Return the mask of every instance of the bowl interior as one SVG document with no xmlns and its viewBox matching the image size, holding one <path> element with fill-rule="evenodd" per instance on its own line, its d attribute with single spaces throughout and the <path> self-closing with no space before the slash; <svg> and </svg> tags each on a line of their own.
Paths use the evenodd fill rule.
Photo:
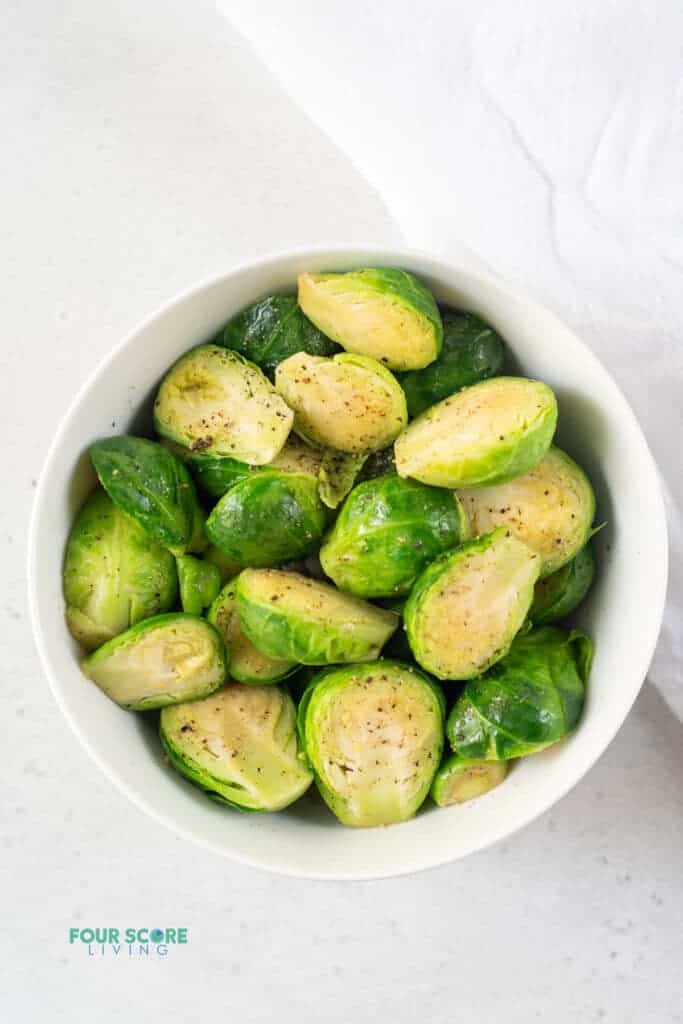
<svg viewBox="0 0 683 1024">
<path fill-rule="evenodd" d="M 409 872 L 456 859 L 509 834 L 549 807 L 582 776 L 614 736 L 635 698 L 648 667 L 660 625 L 666 581 L 666 531 L 656 469 L 635 418 L 610 377 L 586 347 L 551 314 L 494 281 L 406 250 L 322 250 L 286 255 L 247 266 L 193 290 L 147 320 L 109 357 L 77 396 L 53 443 L 37 494 L 32 529 L 29 582 L 37 643 L 56 698 L 74 729 L 100 768 L 140 806 L 176 831 L 227 856 L 279 872 L 315 878 L 372 878 Z M 64 547 L 74 515 L 95 480 L 85 452 L 96 437 L 148 429 L 150 401 L 165 370 L 186 349 L 211 337 L 224 321 L 248 303 L 273 290 L 291 290 L 298 272 L 385 264 L 402 266 L 422 276 L 441 302 L 480 313 L 499 330 L 508 343 L 517 370 L 546 381 L 557 393 L 560 410 L 558 441 L 590 473 L 598 499 L 598 520 L 608 523 L 595 539 L 599 569 L 597 581 L 576 620 L 596 641 L 596 653 L 582 725 L 569 740 L 516 764 L 505 783 L 486 797 L 445 811 L 427 805 L 411 822 L 383 829 L 355 830 L 341 828 L 313 792 L 287 811 L 276 815 L 242 815 L 218 806 L 169 769 L 162 759 L 153 717 L 120 711 L 79 672 L 79 650 L 64 625 L 60 576 Z"/>
</svg>

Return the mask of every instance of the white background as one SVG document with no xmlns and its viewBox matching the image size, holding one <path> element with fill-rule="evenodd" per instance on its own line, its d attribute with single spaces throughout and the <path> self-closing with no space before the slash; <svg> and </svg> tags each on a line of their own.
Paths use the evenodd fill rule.
<svg viewBox="0 0 683 1024">
<path fill-rule="evenodd" d="M 287 67 L 305 63 L 310 36 L 265 17 L 271 4 L 222 3 L 225 19 L 207 2 L 6 2 L 0 54 L 4 139 L 0 173 L 0 220 L 2 237 L 0 387 L 5 482 L 0 507 L 3 766 L 0 963 L 0 1017 L 14 1022 L 195 1020 L 371 1022 L 533 1021 L 659 1024 L 683 1020 L 682 941 L 683 747 L 681 727 L 649 684 L 610 750 L 571 795 L 522 834 L 465 862 L 412 878 L 365 885 L 292 882 L 238 867 L 177 840 L 128 804 L 89 764 L 52 702 L 33 649 L 26 609 L 24 551 L 32 491 L 54 428 L 75 390 L 110 347 L 149 311 L 198 279 L 260 254 L 301 243 L 400 240 L 397 216 L 410 243 L 429 244 L 429 233 L 406 203 L 416 190 L 415 167 L 397 167 L 393 185 L 381 190 L 393 213 L 344 154 L 356 144 L 328 106 L 339 150 L 283 91 L 242 34 L 255 28 L 257 48 L 284 82 Z M 666 357 L 681 358 L 673 310 L 680 252 L 681 207 L 675 123 L 683 26 L 667 5 L 599 4 L 600 17 L 571 21 L 575 3 L 544 6 L 559 33 L 551 44 L 528 23 L 539 5 L 483 3 L 475 25 L 462 4 L 462 29 L 434 57 L 434 71 L 454 93 L 453 130 L 461 133 L 463 154 L 485 152 L 489 174 L 462 171 L 439 239 L 462 237 L 503 275 L 531 289 L 614 355 L 617 374 L 636 406 L 665 469 L 678 472 L 680 448 L 662 449 L 663 425 L 679 423 L 672 404 L 659 419 L 652 389 L 638 389 L 642 350 L 653 327 L 661 340 L 652 386 L 669 376 Z M 85 947 L 68 945 L 69 927 L 188 927 L 190 942 L 162 959 L 89 958 Z M 469 95 L 489 57 L 519 87 L 497 92 L 536 133 L 526 149 L 542 156 L 535 173 L 521 153 L 518 120 L 487 120 Z M 576 148 L 591 141 L 599 150 L 591 187 L 598 212 L 594 239 L 576 232 L 582 212 L 573 202 Z M 384 16 L 386 56 L 418 53 L 417 84 L 430 61 L 417 31 L 401 35 L 381 3 L 362 16 Z M 614 111 L 605 143 L 591 117 L 591 82 L 596 96 L 613 95 Z M 515 79 L 512 41 L 534 71 L 538 94 Z M 650 124 L 650 136 L 632 153 L 627 115 Z M 316 14 L 353 22 L 352 4 L 321 3 Z M 558 153 L 548 104 L 572 126 Z M 372 183 L 388 172 L 377 163 L 391 139 L 381 144 L 362 171 Z M 352 84 L 354 51 L 341 39 L 329 58 L 341 55 Z M 320 122 L 321 111 L 288 82 L 289 93 Z M 554 59 L 534 65 L 534 40 Z M 280 35 L 280 67 L 267 27 Z M 329 95 L 320 58 L 321 98 Z M 611 245 L 594 255 L 605 232 Z"/>
</svg>

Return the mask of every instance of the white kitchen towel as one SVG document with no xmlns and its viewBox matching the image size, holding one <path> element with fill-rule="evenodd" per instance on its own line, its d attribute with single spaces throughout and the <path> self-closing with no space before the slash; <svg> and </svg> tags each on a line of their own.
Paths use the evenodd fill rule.
<svg viewBox="0 0 683 1024">
<path fill-rule="evenodd" d="M 486 266 L 551 306 L 589 342 L 618 380 L 634 406 L 660 465 L 668 505 L 672 556 L 667 614 L 651 677 L 679 716 L 683 718 L 683 551 L 681 454 L 683 419 L 683 11 L 680 0 L 661 0 L 653 5 L 637 0 L 478 0 L 376 0 L 372 5 L 334 0 L 219 0 L 219 8 L 245 37 L 291 97 L 354 163 L 381 196 L 411 245 Z"/>
</svg>

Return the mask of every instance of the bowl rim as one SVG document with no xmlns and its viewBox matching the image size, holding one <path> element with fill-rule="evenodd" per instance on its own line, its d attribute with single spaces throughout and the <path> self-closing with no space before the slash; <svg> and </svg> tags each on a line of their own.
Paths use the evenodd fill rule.
<svg viewBox="0 0 683 1024">
<path fill-rule="evenodd" d="M 40 470 L 30 518 L 27 548 L 28 603 L 34 641 L 54 699 L 82 747 L 107 779 L 139 809 L 178 836 L 231 861 L 280 876 L 317 881 L 367 881 L 404 876 L 453 863 L 516 834 L 564 798 L 590 770 L 608 748 L 627 717 L 645 681 L 659 637 L 665 608 L 669 559 L 669 547 L 665 506 L 657 463 L 636 416 L 620 387 L 595 353 L 560 317 L 530 296 L 490 273 L 418 248 L 376 241 L 286 248 L 230 265 L 226 270 L 210 274 L 165 301 L 138 322 L 103 357 L 85 379 L 63 413 Z M 659 564 L 652 569 L 659 575 L 654 621 L 657 625 L 641 655 L 640 679 L 622 713 L 612 718 L 595 750 L 587 757 L 578 770 L 568 774 L 566 784 L 558 787 L 551 799 L 520 816 L 513 826 L 507 824 L 472 843 L 460 854 L 432 852 L 412 859 L 404 866 L 373 870 L 317 871 L 232 851 L 186 827 L 133 790 L 102 758 L 62 696 L 60 681 L 52 664 L 41 618 L 38 596 L 38 563 L 37 554 L 42 509 L 45 503 L 52 464 L 86 394 L 132 341 L 153 323 L 202 292 L 249 271 L 266 268 L 283 262 L 328 257 L 332 259 L 373 252 L 391 256 L 394 261 L 409 265 L 412 258 L 442 271 L 458 273 L 554 321 L 563 331 L 569 333 L 586 358 L 610 380 L 623 415 L 628 418 L 640 437 L 657 483 L 656 493 L 649 494 L 652 516 L 657 520 L 661 539 Z"/>
</svg>

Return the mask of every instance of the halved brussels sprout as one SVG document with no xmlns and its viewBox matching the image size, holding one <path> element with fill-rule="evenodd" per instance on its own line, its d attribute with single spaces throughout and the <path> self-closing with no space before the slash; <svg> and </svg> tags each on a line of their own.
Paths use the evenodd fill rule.
<svg viewBox="0 0 683 1024">
<path fill-rule="evenodd" d="M 302 312 L 293 296 L 271 295 L 248 307 L 228 322 L 215 339 L 217 344 L 236 351 L 260 367 L 270 376 L 274 373 L 276 366 L 291 355 L 303 351 L 313 355 L 328 356 L 339 350 L 338 346 L 323 334 Z"/>
<path fill-rule="evenodd" d="M 318 488 L 321 501 L 329 508 L 336 508 L 344 499 L 351 489 L 366 460 L 366 455 L 338 452 L 328 449 L 323 456 L 318 476 Z"/>
<path fill-rule="evenodd" d="M 361 356 L 342 354 L 329 359 L 298 353 L 279 365 L 276 372 L 276 386 L 279 393 L 294 412 L 294 430 L 305 439 L 320 446 L 348 453 L 365 453 L 387 447 L 407 424 L 407 411 L 403 392 L 393 375 L 375 360 Z"/>
<path fill-rule="evenodd" d="M 541 576 L 549 575 L 571 560 L 588 541 L 595 512 L 595 496 L 586 474 L 568 455 L 552 445 L 544 458 L 531 470 L 507 483 L 485 488 L 459 489 L 458 493 L 469 518 L 475 535 L 482 535 L 502 525 L 541 556 L 543 562 Z"/>
<path fill-rule="evenodd" d="M 115 503 L 138 522 L 152 538 L 176 554 L 182 554 L 190 548 L 202 518 L 193 483 L 183 463 L 171 452 L 160 444 L 141 438 L 126 436 L 119 436 L 98 441 L 90 447 L 89 454 L 101 484 Z"/>
<path fill-rule="evenodd" d="M 453 553 L 443 555 L 431 564 L 417 580 L 404 609 L 404 619 L 411 648 L 419 665 L 440 679 L 465 680 L 477 676 L 504 656 L 523 623 L 530 607 L 541 564 L 540 557 L 501 527 L 484 537 L 464 544 Z"/>
<path fill-rule="evenodd" d="M 582 548 L 574 558 L 560 569 L 536 583 L 534 599 L 528 616 L 535 625 L 551 624 L 565 618 L 581 603 L 591 587 L 595 572 L 595 562 L 590 543 Z"/>
<path fill-rule="evenodd" d="M 217 596 L 221 587 L 221 575 L 217 566 L 210 562 L 190 555 L 178 556 L 176 561 L 180 592 L 181 605 L 184 612 L 194 615 L 201 615 L 204 610 L 210 606 Z"/>
<path fill-rule="evenodd" d="M 106 643 L 82 662 L 83 671 L 105 694 L 122 707 L 135 710 L 146 710 L 204 697 L 222 685 L 226 678 L 227 662 L 223 641 L 215 628 L 201 618 L 183 613 L 171 613 L 144 620 Z"/>
<path fill-rule="evenodd" d="M 312 446 L 295 434 L 291 432 L 284 446 L 267 468 L 294 472 L 305 473 L 317 479 L 322 462 L 323 454 L 319 449 Z"/>
<path fill-rule="evenodd" d="M 402 377 L 401 383 L 406 395 L 409 413 L 413 419 L 430 406 L 446 398 L 462 388 L 497 375 L 503 366 L 504 350 L 502 339 L 488 324 L 475 314 L 448 310 L 442 314 L 444 332 L 442 349 L 438 358 L 427 367 L 409 373 Z"/>
<path fill-rule="evenodd" d="M 467 521 L 459 501 L 453 492 L 429 486 L 393 475 L 377 478 L 358 485 L 347 498 L 337 519 L 320 552 L 321 564 L 327 575 L 342 589 L 361 597 L 374 598 L 406 594 L 422 571 L 439 555 L 461 543 L 467 535 Z"/>
<path fill-rule="evenodd" d="M 440 354 L 442 338 L 441 317 L 433 297 L 426 287 L 411 274 L 396 268 L 373 268 L 344 273 L 300 274 L 298 281 L 298 301 L 305 314 L 327 335 L 348 351 L 374 358 L 395 370 L 409 370 L 427 366 Z"/>
<path fill-rule="evenodd" d="M 215 506 L 206 523 L 207 536 L 226 556 L 246 566 L 272 566 L 309 553 L 318 545 L 328 519 L 318 494 L 317 480 L 307 474 L 272 470 L 264 470 L 234 485 Z"/>
<path fill-rule="evenodd" d="M 291 697 L 277 687 L 244 686 L 230 681 L 221 691 L 205 699 L 165 708 L 160 715 L 160 738 L 172 766 L 211 797 L 236 809 L 247 811 L 279 811 L 297 800 L 311 785 L 312 775 L 299 753 L 295 709 Z"/>
<path fill-rule="evenodd" d="M 213 545 L 209 546 L 202 556 L 204 560 L 216 566 L 219 572 L 222 584 L 225 584 L 238 575 L 242 568 L 240 563 L 225 556 L 218 548 Z"/>
<path fill-rule="evenodd" d="M 94 649 L 141 620 L 172 609 L 177 595 L 177 578 L 174 558 L 171 553 L 151 539 L 139 524 L 116 506 L 104 491 L 98 489 L 89 497 L 77 516 L 68 541 L 64 565 L 63 582 L 67 625 L 73 636 L 88 650 Z"/>
<path fill-rule="evenodd" d="M 262 465 L 272 461 L 284 445 L 292 425 L 293 415 L 260 369 L 236 353 L 216 345 L 209 344 L 196 347 L 181 357 L 167 373 L 160 387 L 154 406 L 155 427 L 160 435 L 196 451 L 229 456 L 244 463 Z"/>
<path fill-rule="evenodd" d="M 556 742 L 573 729 L 580 718 L 594 645 L 587 636 L 578 632 L 567 633 L 555 627 L 544 626 L 516 638 L 506 656 L 484 675 L 468 682 L 449 714 L 447 725 L 447 736 L 453 751 L 464 759 L 505 760 L 535 753 Z"/>
<path fill-rule="evenodd" d="M 531 469 L 540 462 L 550 445 L 557 421 L 557 402 L 551 389 L 541 382 L 518 377 L 497 377 L 468 387 L 430 408 L 411 423 L 395 442 L 396 465 L 398 474 L 415 478 L 425 483 L 446 487 L 471 487 L 502 483 Z"/>
<path fill-rule="evenodd" d="M 362 661 L 376 656 L 398 625 L 398 616 L 336 590 L 333 586 L 296 573 L 277 570 L 246 569 L 238 576 L 236 590 L 237 610 L 242 628 L 258 649 L 269 656 L 309 665 L 318 665 Z"/>
<path fill-rule="evenodd" d="M 304 740 L 305 752 L 313 768 L 319 790 L 328 806 L 342 823 L 350 826 L 371 827 L 405 821 L 413 816 L 426 798 L 442 753 L 445 703 L 441 691 L 418 670 L 395 661 L 382 660 L 323 671 L 311 681 L 299 705 L 299 730 Z"/>
<path fill-rule="evenodd" d="M 446 758 L 437 772 L 431 788 L 431 794 L 437 806 L 444 807 L 465 802 L 483 795 L 503 782 L 508 772 L 508 761 L 489 761 L 463 758 L 455 753 Z"/>
<path fill-rule="evenodd" d="M 262 684 L 273 683 L 289 675 L 297 666 L 296 662 L 271 658 L 264 654 L 252 644 L 242 629 L 237 615 L 235 594 L 236 580 L 233 580 L 224 587 L 211 606 L 207 618 L 218 630 L 223 638 L 230 657 L 230 674 L 236 681 L 247 684 Z"/>
</svg>

